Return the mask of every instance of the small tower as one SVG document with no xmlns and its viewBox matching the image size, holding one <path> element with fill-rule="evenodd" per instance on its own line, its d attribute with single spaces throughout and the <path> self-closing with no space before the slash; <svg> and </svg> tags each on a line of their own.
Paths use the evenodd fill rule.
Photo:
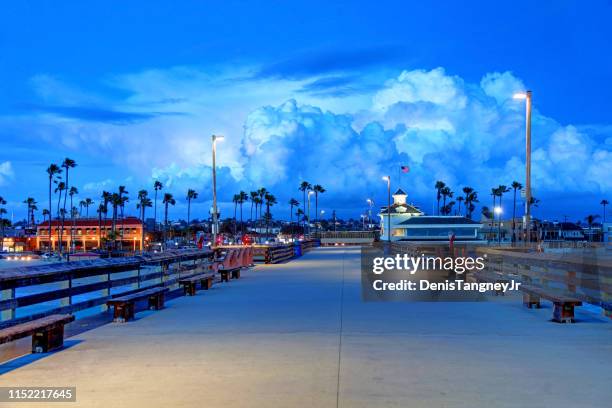
<svg viewBox="0 0 612 408">
<path fill-rule="evenodd" d="M 402 204 L 406 204 L 407 195 L 401 188 L 397 188 L 399 189 L 392 195 L 393 199 L 393 204 L 397 205 Z"/>
</svg>

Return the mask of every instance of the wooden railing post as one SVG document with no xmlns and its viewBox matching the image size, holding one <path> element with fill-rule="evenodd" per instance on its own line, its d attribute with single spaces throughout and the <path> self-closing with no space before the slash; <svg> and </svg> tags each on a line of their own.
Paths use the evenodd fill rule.
<svg viewBox="0 0 612 408">
<path fill-rule="evenodd" d="M 11 300 L 15 299 L 15 288 L 5 289 L 0 291 L 0 300 Z M 3 310 L 0 314 L 0 321 L 6 321 L 11 320 L 15 318 L 15 311 L 14 307 L 9 309 Z"/>
<path fill-rule="evenodd" d="M 62 281 L 60 283 L 60 289 L 68 289 L 72 288 L 72 280 L 71 276 L 68 280 Z M 72 303 L 72 296 L 70 295 L 67 297 L 61 298 L 60 301 L 60 306 L 70 306 Z"/>
</svg>

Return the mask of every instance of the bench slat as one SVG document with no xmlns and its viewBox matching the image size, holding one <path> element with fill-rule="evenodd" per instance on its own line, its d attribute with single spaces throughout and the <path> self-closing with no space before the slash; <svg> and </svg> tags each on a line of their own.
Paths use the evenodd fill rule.
<svg viewBox="0 0 612 408">
<path fill-rule="evenodd" d="M 44 328 L 51 329 L 66 324 L 75 320 L 74 315 L 51 315 L 43 318 L 13 326 L 0 330 L 0 344 L 10 342 L 15 340 L 33 335 L 36 332 Z"/>
<path fill-rule="evenodd" d="M 542 288 L 530 285 L 521 285 L 520 288 L 521 291 L 537 295 L 553 302 L 568 303 L 572 303 L 576 305 L 582 305 L 582 301 L 578 299 L 572 297 L 557 293 L 552 292 L 551 289 Z"/>
<path fill-rule="evenodd" d="M 147 298 L 149 296 L 154 295 L 165 292 L 169 290 L 168 288 L 152 288 L 143 291 L 137 292 L 133 294 L 119 297 L 108 301 L 107 304 L 112 305 L 119 303 L 122 303 L 134 301 L 141 299 Z"/>
</svg>

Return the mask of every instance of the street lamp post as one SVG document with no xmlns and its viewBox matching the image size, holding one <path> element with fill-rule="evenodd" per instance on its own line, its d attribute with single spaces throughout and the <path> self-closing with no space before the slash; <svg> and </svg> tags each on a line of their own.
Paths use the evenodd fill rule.
<svg viewBox="0 0 612 408">
<path fill-rule="evenodd" d="M 212 216 L 213 226 L 213 238 L 211 246 L 212 247 L 216 244 L 218 229 L 218 224 L 217 213 L 218 215 L 217 206 L 216 181 L 216 142 L 224 140 L 224 136 L 220 135 L 212 135 L 212 171 L 213 193 L 213 212 Z"/>
<path fill-rule="evenodd" d="M 494 213 L 498 215 L 498 245 L 502 246 L 501 245 L 501 221 L 502 207 L 498 206 L 494 208 Z"/>
<path fill-rule="evenodd" d="M 388 238 L 387 240 L 390 244 L 391 240 L 391 199 L 390 180 L 390 176 L 384 176 L 382 179 L 387 182 L 388 193 L 388 197 L 387 216 L 388 216 L 387 223 L 387 232 Z"/>
<path fill-rule="evenodd" d="M 310 198 L 314 193 L 314 191 L 309 191 L 307 195 L 307 220 L 308 232 L 310 235 Z"/>
<path fill-rule="evenodd" d="M 323 215 L 324 217 L 325 211 L 323 210 L 320 211 L 319 221 L 319 225 L 320 229 L 319 232 L 322 232 L 323 230 L 321 222 L 323 219 Z"/>
<path fill-rule="evenodd" d="M 530 243 L 530 217 L 531 195 L 531 125 L 532 103 L 532 91 L 529 90 L 524 93 L 518 93 L 514 95 L 514 99 L 525 99 L 526 103 L 526 165 L 525 200 L 525 215 L 524 226 L 526 229 L 526 242 Z"/>
</svg>

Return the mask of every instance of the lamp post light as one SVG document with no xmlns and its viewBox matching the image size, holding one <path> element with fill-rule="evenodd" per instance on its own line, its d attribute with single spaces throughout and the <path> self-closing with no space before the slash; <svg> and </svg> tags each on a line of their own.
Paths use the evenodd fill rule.
<svg viewBox="0 0 612 408">
<path fill-rule="evenodd" d="M 388 196 L 387 217 L 388 217 L 387 222 L 388 226 L 387 227 L 387 234 L 388 238 L 387 240 L 390 244 L 391 240 L 391 207 L 391 199 L 390 180 L 390 176 L 385 176 L 381 178 L 387 182 Z"/>
<path fill-rule="evenodd" d="M 309 191 L 307 195 L 307 220 L 308 232 L 310 235 L 310 198 L 314 193 L 315 195 L 314 191 Z"/>
<path fill-rule="evenodd" d="M 216 182 L 216 142 L 224 140 L 224 136 L 220 135 L 212 135 L 212 171 L 213 193 L 213 197 L 212 232 L 213 238 L 211 247 L 216 245 L 217 234 L 218 232 L 217 205 Z"/>
<path fill-rule="evenodd" d="M 525 202 L 525 213 L 524 226 L 526 229 L 526 235 L 525 240 L 528 244 L 530 241 L 530 217 L 531 195 L 531 124 L 532 102 L 532 91 L 529 90 L 524 93 L 517 93 L 513 95 L 513 99 L 524 99 L 526 103 L 526 163 Z"/>
<path fill-rule="evenodd" d="M 323 228 L 321 222 L 323 219 L 323 215 L 324 217 L 325 212 L 324 210 L 320 210 L 319 221 L 320 232 L 321 231 L 323 231 Z"/>
<path fill-rule="evenodd" d="M 501 245 L 501 215 L 503 211 L 501 207 L 500 206 L 496 206 L 494 209 L 494 213 L 498 215 L 498 244 Z"/>
</svg>

